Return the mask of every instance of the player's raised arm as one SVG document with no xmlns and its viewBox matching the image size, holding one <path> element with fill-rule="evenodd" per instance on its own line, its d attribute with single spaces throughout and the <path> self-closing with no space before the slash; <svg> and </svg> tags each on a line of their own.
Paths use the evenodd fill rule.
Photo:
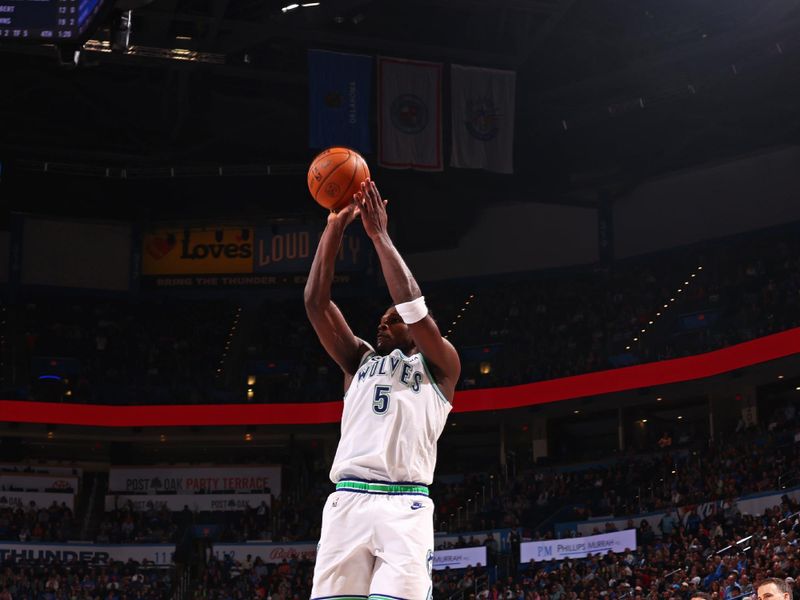
<svg viewBox="0 0 800 600">
<path fill-rule="evenodd" d="M 328 353 L 347 375 L 352 375 L 358 367 L 361 357 L 370 348 L 365 342 L 354 335 L 341 312 L 331 299 L 331 290 L 336 258 L 346 228 L 358 215 L 358 209 L 354 203 L 338 212 L 331 212 L 316 251 L 304 292 L 304 301 L 307 315 L 323 346 Z"/>
<path fill-rule="evenodd" d="M 408 326 L 415 345 L 432 367 L 439 386 L 451 402 L 460 372 L 460 362 L 457 352 L 449 341 L 443 338 L 437 324 L 429 314 L 419 287 L 408 267 L 395 247 L 388 233 L 387 222 L 386 201 L 382 199 L 374 182 L 369 179 L 362 184 L 361 191 L 356 196 L 365 230 L 375 246 L 389 291 L 398 312 L 403 320 Z"/>
</svg>

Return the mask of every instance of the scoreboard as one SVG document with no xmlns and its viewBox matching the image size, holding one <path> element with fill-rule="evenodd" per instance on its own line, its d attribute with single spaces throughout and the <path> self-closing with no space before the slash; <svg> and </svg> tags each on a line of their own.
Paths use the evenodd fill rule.
<svg viewBox="0 0 800 600">
<path fill-rule="evenodd" d="M 85 33 L 94 16 L 99 12 L 103 0 L 0 0 L 0 41 L 8 40 L 59 43 L 77 41 Z"/>
</svg>

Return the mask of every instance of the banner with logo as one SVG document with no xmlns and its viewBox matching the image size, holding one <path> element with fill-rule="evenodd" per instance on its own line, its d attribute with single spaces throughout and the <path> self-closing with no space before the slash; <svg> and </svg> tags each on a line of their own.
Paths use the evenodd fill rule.
<svg viewBox="0 0 800 600">
<path fill-rule="evenodd" d="M 590 555 L 606 554 L 610 552 L 618 553 L 636 549 L 636 529 L 621 531 L 591 536 L 542 541 L 526 542 L 521 544 L 521 563 L 555 560 L 561 560 L 569 558 L 584 558 Z"/>
<path fill-rule="evenodd" d="M 478 565 L 486 566 L 487 552 L 487 548 L 483 546 L 477 547 L 443 550 L 434 551 L 433 564 L 433 570 L 456 569 L 461 569 L 469 567 L 474 567 Z"/>
<path fill-rule="evenodd" d="M 219 227 L 220 228 L 166 229 L 145 233 L 143 237 L 142 276 L 158 275 L 242 273 L 252 273 L 253 240 L 252 229 L 239 227 L 235 228 Z"/>
<path fill-rule="evenodd" d="M 513 172 L 513 155 L 515 96 L 515 72 L 451 65 L 452 141 L 451 167 L 480 169 L 509 174 Z"/>
<path fill-rule="evenodd" d="M 103 545 L 88 543 L 27 543 L 4 541 L 0 541 L 0 564 L 8 560 L 41 560 L 48 561 L 57 560 L 63 563 L 78 561 L 107 563 L 111 561 L 125 562 L 132 560 L 140 563 L 148 561 L 158 565 L 172 565 L 176 545 L 170 544 L 125 544 Z"/>
<path fill-rule="evenodd" d="M 439 171 L 443 169 L 442 148 L 441 85 L 442 75 L 442 64 L 381 57 L 378 62 L 379 124 L 379 162 L 381 166 L 391 168 L 411 168 L 420 170 Z"/>
<path fill-rule="evenodd" d="M 371 152 L 369 121 L 370 115 L 370 101 L 372 90 L 372 77 L 373 59 L 369 56 L 358 55 L 316 50 L 309 50 L 308 56 L 309 72 L 309 147 L 321 149 L 333 146 L 346 146 L 364 153 Z"/>
<path fill-rule="evenodd" d="M 244 561 L 248 555 L 254 560 L 259 557 L 266 563 L 276 564 L 293 559 L 314 561 L 316 559 L 317 547 L 316 543 L 296 543 L 292 544 L 270 543 L 247 543 L 245 544 L 213 544 L 213 550 L 214 556 L 221 560 L 228 556 L 235 561 Z"/>
<path fill-rule="evenodd" d="M 45 474 L 22 474 L 6 473 L 0 472 L 0 490 L 6 490 L 10 488 L 21 489 L 21 491 L 30 491 L 43 492 L 46 490 L 66 490 L 70 489 L 74 492 L 77 492 L 79 482 L 78 477 L 72 476 L 49 475 Z"/>
<path fill-rule="evenodd" d="M 144 512 L 152 509 L 159 510 L 166 507 L 169 511 L 176 512 L 182 511 L 186 507 L 192 511 L 243 511 L 249 508 L 256 509 L 263 503 L 270 507 L 272 497 L 268 494 L 173 494 L 151 495 L 131 495 L 111 494 L 106 496 L 105 503 L 106 512 L 129 506 L 136 512 Z"/>
<path fill-rule="evenodd" d="M 255 272 L 260 273 L 308 273 L 323 229 L 304 225 L 285 225 L 278 227 L 267 227 L 255 229 Z M 354 223 L 345 232 L 337 257 L 335 268 L 337 273 L 361 271 L 365 271 L 372 259 L 372 247 L 360 223 Z"/>
<path fill-rule="evenodd" d="M 323 222 L 256 227 L 178 228 L 153 231 L 143 235 L 142 258 L 142 286 L 175 289 L 197 287 L 266 287 L 304 285 L 323 229 Z M 373 251 L 360 224 L 349 227 L 338 255 L 334 283 L 351 283 L 366 271 L 372 260 Z"/>
<path fill-rule="evenodd" d="M 60 506 L 63 504 L 71 510 L 74 510 L 74 493 L 32 492 L 24 492 L 0 491 L 0 509 L 9 507 L 18 508 L 16 507 L 29 508 L 33 502 L 36 508 L 48 508 L 54 504 Z"/>
<path fill-rule="evenodd" d="M 170 492 L 189 494 L 200 492 L 248 492 L 259 491 L 270 492 L 276 496 L 280 496 L 281 488 L 281 466 L 264 465 L 260 466 L 185 467 L 126 467 L 116 466 L 111 468 L 109 474 L 109 492 L 145 493 Z"/>
</svg>

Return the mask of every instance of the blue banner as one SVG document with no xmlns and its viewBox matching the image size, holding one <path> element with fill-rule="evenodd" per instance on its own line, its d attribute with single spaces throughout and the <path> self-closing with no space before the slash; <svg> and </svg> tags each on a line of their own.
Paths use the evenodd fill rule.
<svg viewBox="0 0 800 600">
<path fill-rule="evenodd" d="M 322 149 L 332 146 L 346 146 L 364 153 L 371 153 L 369 121 L 373 62 L 372 57 L 366 56 L 329 52 L 317 50 L 309 50 L 309 71 L 310 147 Z"/>
</svg>

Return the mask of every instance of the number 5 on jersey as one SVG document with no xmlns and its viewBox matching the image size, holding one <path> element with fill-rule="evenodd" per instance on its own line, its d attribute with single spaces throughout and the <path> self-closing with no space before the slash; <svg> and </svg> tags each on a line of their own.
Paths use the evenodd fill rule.
<svg viewBox="0 0 800 600">
<path fill-rule="evenodd" d="M 389 406 L 391 386 L 389 385 L 376 385 L 374 391 L 373 406 L 372 408 L 374 413 L 381 415 L 385 414 Z"/>
</svg>

